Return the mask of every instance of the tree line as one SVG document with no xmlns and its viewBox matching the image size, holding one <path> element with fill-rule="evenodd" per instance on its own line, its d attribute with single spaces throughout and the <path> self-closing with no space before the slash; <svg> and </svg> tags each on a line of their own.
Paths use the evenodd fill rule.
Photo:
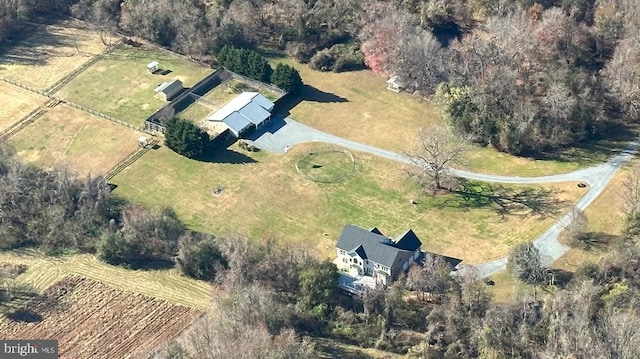
<svg viewBox="0 0 640 359">
<path fill-rule="evenodd" d="M 289 65 L 279 63 L 274 70 L 264 57 L 255 51 L 247 49 L 237 48 L 225 45 L 217 55 L 217 60 L 218 64 L 232 71 L 250 78 L 267 83 L 271 83 L 289 93 L 294 94 L 301 90 L 303 83 L 299 73 L 296 69 Z"/>
<path fill-rule="evenodd" d="M 434 96 L 442 114 L 451 127 L 464 137 L 480 144 L 490 144 L 499 150 L 516 154 L 532 153 L 551 150 L 585 140 L 606 137 L 609 129 L 638 120 L 639 91 L 637 86 L 638 74 L 633 71 L 640 63 L 638 54 L 640 11 L 630 0 L 594 1 L 545 1 L 538 3 L 527 1 L 427 1 L 371 2 L 365 9 L 366 24 L 359 35 L 367 64 L 372 70 L 399 76 L 408 91 Z M 446 42 L 438 33 L 444 28 L 458 29 Z"/>
<path fill-rule="evenodd" d="M 77 252 L 93 253 L 107 263 L 135 268 L 158 266 L 163 267 L 177 265 L 185 275 L 200 279 L 213 280 L 220 271 L 226 267 L 226 261 L 217 246 L 220 240 L 210 235 L 189 231 L 177 217 L 174 211 L 168 208 L 155 209 L 129 203 L 112 195 L 110 185 L 101 177 L 78 178 L 66 168 L 44 170 L 23 163 L 15 157 L 13 148 L 3 143 L 0 147 L 0 180 L 4 184 L 0 190 L 0 249 L 5 250 L 34 247 L 52 255 Z"/>
</svg>

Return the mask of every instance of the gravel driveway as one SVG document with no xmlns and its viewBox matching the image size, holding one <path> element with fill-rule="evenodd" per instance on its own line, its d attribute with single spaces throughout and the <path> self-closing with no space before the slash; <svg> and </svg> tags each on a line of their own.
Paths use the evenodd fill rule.
<svg viewBox="0 0 640 359">
<path fill-rule="evenodd" d="M 537 184 L 567 182 L 584 182 L 590 186 L 587 192 L 575 205 L 582 210 L 588 207 L 602 192 L 618 170 L 626 164 L 637 152 L 639 142 L 633 141 L 625 149 L 605 163 L 592 167 L 568 173 L 548 176 L 532 177 L 504 176 L 491 175 L 460 170 L 452 169 L 453 174 L 460 177 L 487 182 L 523 184 Z M 346 148 L 371 154 L 403 163 L 411 163 L 408 159 L 401 154 L 352 141 L 317 130 L 289 118 L 272 120 L 267 126 L 254 134 L 250 139 L 256 147 L 277 154 L 284 154 L 288 148 L 300 143 L 311 142 L 322 142 L 338 145 Z M 541 235 L 534 240 L 534 245 L 541 251 L 544 263 L 548 265 L 552 263 L 569 249 L 558 241 L 558 237 L 569 221 L 569 214 L 565 213 L 557 222 Z M 475 265 L 474 269 L 482 276 L 488 276 L 506 268 L 507 257 Z"/>
</svg>

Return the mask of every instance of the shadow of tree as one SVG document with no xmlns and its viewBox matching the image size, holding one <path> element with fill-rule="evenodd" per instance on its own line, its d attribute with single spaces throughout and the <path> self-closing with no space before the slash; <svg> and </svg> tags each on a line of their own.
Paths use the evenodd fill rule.
<svg viewBox="0 0 640 359">
<path fill-rule="evenodd" d="M 569 284 L 573 277 L 573 273 L 562 269 L 550 269 L 548 274 L 552 275 L 553 279 L 553 283 L 555 286 L 560 288 L 564 288 Z"/>
<path fill-rule="evenodd" d="M 30 323 L 34 323 L 42 321 L 43 319 L 42 315 L 31 310 L 27 309 L 19 309 L 12 311 L 5 314 L 6 317 L 11 320 L 16 321 Z"/>
<path fill-rule="evenodd" d="M 225 139 L 217 139 L 211 142 L 209 148 L 203 157 L 196 159 L 203 162 L 216 163 L 240 164 L 257 163 L 258 161 L 251 157 L 243 153 L 235 151 L 229 148 L 238 140 L 235 138 L 229 138 Z"/>
<path fill-rule="evenodd" d="M 587 251 L 594 250 L 600 250 L 608 248 L 612 244 L 616 242 L 621 236 L 603 232 L 589 232 L 584 235 L 580 240 L 574 240 L 574 243 L 571 243 L 583 250 Z"/>
<path fill-rule="evenodd" d="M 637 136 L 638 130 L 637 125 L 620 125 L 602 133 L 606 133 L 606 137 L 600 138 L 595 138 L 578 143 L 566 148 L 557 149 L 552 151 L 524 154 L 524 156 L 537 160 L 547 160 L 552 161 L 577 163 L 585 166 L 594 164 L 600 161 L 605 161 L 614 156 L 627 147 L 630 141 L 634 140 Z"/>
<path fill-rule="evenodd" d="M 480 183 L 463 180 L 458 188 L 451 193 L 454 194 L 439 205 L 442 206 L 465 209 L 490 207 L 494 209 L 498 214 L 502 216 L 519 214 L 524 215 L 535 214 L 541 217 L 557 215 L 564 202 L 555 197 L 556 191 L 539 188 L 527 188 L 521 189 L 505 187 L 506 186 L 486 183 Z"/>
<path fill-rule="evenodd" d="M 290 114 L 290 110 L 302 102 L 305 101 L 323 103 L 339 103 L 348 102 L 348 99 L 335 94 L 323 91 L 309 85 L 305 84 L 299 93 L 294 95 L 287 95 L 287 97 L 280 100 L 275 110 L 275 114 L 284 117 L 288 116 Z"/>
</svg>

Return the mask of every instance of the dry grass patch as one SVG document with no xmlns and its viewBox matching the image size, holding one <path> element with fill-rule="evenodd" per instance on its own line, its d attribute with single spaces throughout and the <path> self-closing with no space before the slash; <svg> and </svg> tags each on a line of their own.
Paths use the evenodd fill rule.
<svg viewBox="0 0 640 359">
<path fill-rule="evenodd" d="M 25 116 L 47 101 L 45 97 L 39 96 L 27 91 L 11 85 L 1 82 L 0 83 L 0 131 L 7 129 L 19 121 Z"/>
<path fill-rule="evenodd" d="M 302 99 L 291 111 L 291 117 L 297 120 L 320 130 L 355 141 L 395 151 L 411 151 L 416 141 L 418 129 L 434 124 L 441 124 L 443 120 L 435 113 L 435 109 L 429 102 L 422 102 L 410 94 L 392 92 L 386 89 L 385 78 L 368 71 L 360 71 L 340 73 L 330 73 L 311 70 L 307 65 L 288 62 L 299 71 L 306 85 L 300 94 Z"/>
<path fill-rule="evenodd" d="M 115 193 L 136 202 L 174 207 L 183 220 L 196 229 L 218 234 L 237 233 L 255 238 L 273 235 L 284 240 L 302 244 L 322 258 L 334 256 L 335 242 L 344 225 L 350 223 L 366 227 L 376 226 L 389 236 L 396 236 L 411 227 L 423 239 L 425 249 L 461 258 L 471 264 L 504 256 L 514 243 L 533 239 L 549 227 L 583 192 L 572 183 L 532 188 L 536 191 L 552 190 L 547 199 L 556 213 L 541 217 L 521 210 L 502 217 L 491 204 L 465 205 L 456 197 L 441 197 L 419 196 L 413 184 L 402 176 L 396 163 L 360 153 L 353 153 L 356 158 L 357 173 L 340 183 L 326 184 L 309 181 L 296 172 L 294 165 L 298 158 L 317 146 L 312 143 L 295 147 L 283 156 L 243 152 L 235 145 L 226 151 L 221 151 L 209 162 L 201 162 L 185 159 L 164 148 L 148 153 L 113 179 L 118 186 Z M 225 188 L 222 194 L 213 196 L 210 190 L 215 187 Z M 526 187 L 510 186 L 515 192 Z M 410 204 L 411 199 L 418 198 L 418 205 Z M 140 181 L 151 177 L 153 181 Z"/>
<path fill-rule="evenodd" d="M 40 25 L 39 29 L 22 41 L 18 45 L 7 50 L 0 58 L 0 77 L 4 77 L 42 90 L 46 89 L 98 54 L 105 50 L 105 46 L 101 41 L 97 33 L 91 30 L 82 22 L 73 20 L 67 20 L 50 25 Z"/>
<path fill-rule="evenodd" d="M 17 264 L 23 264 L 27 266 L 27 271 L 16 278 L 17 282 L 33 286 L 38 292 L 42 291 L 64 277 L 70 275 L 78 275 L 98 281 L 120 289 L 133 292 L 152 297 L 162 299 L 174 304 L 184 305 L 198 309 L 203 309 L 211 303 L 212 297 L 212 286 L 204 281 L 199 281 L 180 275 L 177 269 L 149 270 L 130 270 L 106 264 L 91 255 L 86 254 L 60 257 L 49 257 L 32 250 L 24 251 L 0 252 L 0 263 Z"/>
<path fill-rule="evenodd" d="M 59 105 L 51 109 L 42 117 L 22 130 L 12 138 L 12 142 L 16 148 L 19 155 L 28 162 L 47 167 L 55 167 L 66 163 L 73 171 L 82 175 L 93 174 L 104 174 L 117 163 L 136 150 L 138 133 L 104 119 L 99 118 L 76 109 L 63 105 Z"/>
<path fill-rule="evenodd" d="M 380 76 L 366 70 L 341 73 L 323 72 L 312 70 L 305 64 L 301 64 L 279 57 L 274 57 L 271 61 L 273 66 L 279 62 L 285 62 L 292 65 L 299 71 L 306 86 L 297 100 L 290 102 L 292 118 L 320 130 L 355 141 L 398 152 L 414 150 L 419 130 L 434 125 L 445 125 L 431 101 L 421 101 L 418 97 L 405 93 L 396 93 L 386 89 L 386 77 Z M 484 148 L 474 146 L 466 155 L 467 163 L 466 167 L 474 171 L 506 175 L 529 176 L 539 176 L 568 172 L 605 162 L 613 151 L 625 147 L 625 140 L 612 139 L 599 141 L 579 147 L 560 150 L 543 158 L 538 159 L 514 156 L 497 151 L 489 147 Z"/>
<path fill-rule="evenodd" d="M 600 233 L 616 236 L 621 235 L 623 223 L 623 215 L 622 211 L 623 199 L 623 184 L 629 174 L 628 169 L 621 169 L 613 178 L 602 193 L 590 205 L 584 212 L 588 218 L 589 224 L 589 229 L 591 232 Z"/>
</svg>

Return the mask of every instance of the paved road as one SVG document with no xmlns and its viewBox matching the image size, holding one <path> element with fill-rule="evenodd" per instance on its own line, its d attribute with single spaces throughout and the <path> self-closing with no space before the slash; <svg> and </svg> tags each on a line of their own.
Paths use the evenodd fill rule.
<svg viewBox="0 0 640 359">
<path fill-rule="evenodd" d="M 620 168 L 624 166 L 637 152 L 640 142 L 634 141 L 618 154 L 605 163 L 592 167 L 568 173 L 548 176 L 532 177 L 504 176 L 492 175 L 452 169 L 453 174 L 460 177 L 487 182 L 521 184 L 536 184 L 566 182 L 583 182 L 589 185 L 587 193 L 577 202 L 576 207 L 583 210 L 593 202 L 602 192 L 608 183 Z M 256 133 L 252 139 L 255 146 L 264 150 L 278 154 L 284 154 L 288 148 L 300 143 L 309 142 L 322 142 L 334 144 L 350 149 L 371 154 L 403 163 L 410 163 L 407 157 L 401 154 L 352 141 L 317 130 L 289 118 L 284 119 L 276 119 L 261 131 Z M 558 241 L 558 236 L 570 220 L 567 212 L 552 226 L 535 240 L 534 245 L 541 251 L 544 264 L 550 264 L 563 255 L 569 249 Z M 474 268 L 483 276 L 488 276 L 506 268 L 507 257 L 475 265 Z"/>
</svg>

